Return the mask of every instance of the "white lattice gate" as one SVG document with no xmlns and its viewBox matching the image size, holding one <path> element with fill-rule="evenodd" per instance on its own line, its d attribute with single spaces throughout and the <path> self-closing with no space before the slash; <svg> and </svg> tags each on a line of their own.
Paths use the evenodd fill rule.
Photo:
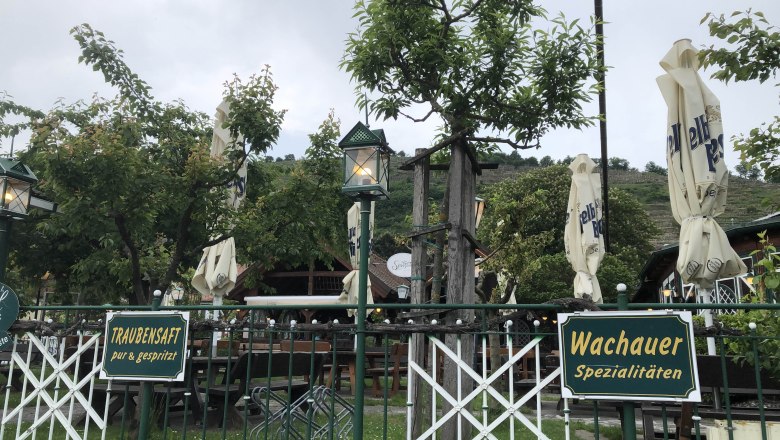
<svg viewBox="0 0 780 440">
<path fill-rule="evenodd" d="M 39 428 L 49 422 L 49 438 L 53 438 L 56 429 L 59 434 L 63 429 L 67 439 L 87 439 L 91 425 L 101 431 L 104 439 L 109 398 L 107 394 L 105 408 L 99 413 L 93 408 L 92 401 L 95 382 L 102 366 L 102 360 L 98 356 L 100 349 L 100 335 L 86 336 L 79 332 L 76 345 L 66 352 L 64 341 L 53 337 L 40 338 L 28 332 L 25 337 L 26 351 L 20 338 L 16 337 L 8 367 L 8 385 L 5 391 L 5 399 L 0 427 L 0 438 L 4 438 L 6 429 L 15 429 L 15 439 L 36 438 Z M 11 387 L 16 375 L 16 384 L 21 387 L 19 403 L 10 408 Z M 110 395 L 110 381 L 106 392 Z M 83 416 L 83 429 L 79 421 Z"/>
<path fill-rule="evenodd" d="M 457 439 L 471 436 L 472 428 L 476 431 L 475 439 L 499 439 L 493 433 L 495 428 L 508 421 L 510 438 L 515 439 L 515 423 L 519 422 L 539 439 L 549 439 L 542 431 L 542 422 L 541 391 L 561 375 L 560 366 L 541 378 L 540 351 L 539 344 L 544 336 L 535 336 L 525 345 L 514 352 L 512 341 L 511 321 L 506 321 L 507 350 L 508 360 L 493 373 L 489 373 L 487 363 L 487 336 L 481 337 L 482 351 L 481 371 L 477 372 L 470 364 L 462 360 L 460 335 L 454 351 L 434 336 L 428 336 L 431 364 L 430 374 L 425 367 L 413 362 L 412 344 L 410 348 L 407 426 L 407 439 L 413 439 L 412 424 L 414 408 L 413 381 L 420 380 L 432 388 L 430 427 L 416 439 L 436 439 L 437 430 L 450 420 L 458 418 Z M 457 366 L 458 391 L 464 375 L 475 382 L 474 390 L 465 395 L 450 395 L 438 382 L 437 351 L 451 359 Z M 535 384 L 523 394 L 515 396 L 514 383 L 513 379 L 516 366 L 531 350 L 535 351 L 533 358 L 535 359 L 534 372 Z M 508 385 L 509 391 L 507 397 L 492 385 L 507 372 L 510 379 Z M 536 396 L 536 408 L 532 420 L 520 411 L 521 407 Z M 570 439 L 568 402 L 564 401 L 564 411 L 566 439 Z M 451 406 L 449 410 L 439 415 L 440 408 L 437 403 L 441 399 L 446 400 Z M 482 398 L 482 413 L 472 411 L 473 401 Z M 488 397 L 492 398 L 500 407 L 488 411 Z M 462 426 L 462 420 L 468 421 L 468 426 Z M 496 409 L 503 410 L 496 415 Z"/>
</svg>

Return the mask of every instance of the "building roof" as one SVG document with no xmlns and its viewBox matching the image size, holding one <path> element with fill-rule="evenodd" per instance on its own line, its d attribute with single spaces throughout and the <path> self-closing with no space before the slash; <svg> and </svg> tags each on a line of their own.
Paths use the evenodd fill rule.
<svg viewBox="0 0 780 440">
<path fill-rule="evenodd" d="M 673 269 L 679 254 L 679 243 L 664 246 L 652 253 L 650 257 L 640 272 L 641 284 L 640 289 L 634 294 L 633 298 L 636 302 L 645 299 L 650 295 L 655 295 L 654 291 L 660 283 Z M 780 229 L 780 211 L 737 226 L 724 228 L 725 233 L 735 250 L 739 253 L 740 249 L 735 246 L 738 242 L 755 242 L 757 233 L 767 230 L 775 230 Z"/>
</svg>

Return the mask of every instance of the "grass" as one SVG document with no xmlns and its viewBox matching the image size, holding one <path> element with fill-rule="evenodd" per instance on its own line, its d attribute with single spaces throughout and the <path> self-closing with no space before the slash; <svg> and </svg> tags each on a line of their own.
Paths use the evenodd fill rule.
<svg viewBox="0 0 780 440">
<path fill-rule="evenodd" d="M 380 415 L 371 415 L 366 417 L 364 424 L 364 440 L 380 440 L 384 439 L 383 421 Z M 391 416 L 388 421 L 386 439 L 391 440 L 405 440 L 406 428 L 406 418 L 401 416 Z M 543 432 L 551 439 L 565 439 L 564 422 L 556 420 L 547 420 L 542 423 Z M 67 438 L 65 432 L 58 423 L 55 427 L 54 434 L 49 438 L 49 424 L 44 424 L 38 431 L 38 435 L 54 440 Z M 167 436 L 160 430 L 152 432 L 149 438 L 154 440 L 173 439 L 182 439 L 182 429 L 169 429 Z M 128 432 L 121 433 L 118 427 L 110 427 L 106 434 L 106 439 L 117 440 L 129 438 Z M 531 438 L 531 431 L 517 421 L 515 425 L 515 438 Z M 620 439 L 619 430 L 601 428 L 600 433 L 603 439 Z M 499 439 L 509 438 L 509 428 L 507 424 L 492 433 Z M 225 439 L 235 439 L 244 438 L 243 430 L 231 430 L 226 433 Z M 200 430 L 189 429 L 185 438 L 189 440 L 202 439 Z M 207 431 L 206 440 L 222 439 L 221 431 L 215 429 Z M 10 440 L 15 438 L 15 426 L 9 426 L 1 440 Z M 574 430 L 588 430 L 593 432 L 593 427 L 575 422 L 572 426 L 572 438 Z M 101 433 L 93 427 L 89 432 L 88 439 L 101 439 Z M 268 439 L 274 438 L 273 433 L 269 433 Z M 30 425 L 24 424 L 22 432 Z M 257 438 L 262 439 L 265 437 L 261 434 Z"/>
<path fill-rule="evenodd" d="M 380 411 L 367 411 L 364 415 L 364 440 L 375 440 L 384 439 L 385 431 L 388 440 L 400 440 L 405 439 L 407 418 L 405 414 L 388 414 L 385 428 L 385 415 Z M 179 421 L 179 425 L 164 432 L 154 425 L 150 437 L 155 440 L 174 439 L 201 439 L 202 429 L 197 426 L 188 426 L 185 438 Z M 565 426 L 563 421 L 558 419 L 551 419 L 542 421 L 542 430 L 550 439 L 565 439 Z M 65 431 L 59 423 L 55 422 L 53 436 L 49 436 L 50 423 L 45 423 L 37 429 L 37 435 L 44 438 L 63 439 L 67 437 Z M 114 425 L 109 426 L 106 435 L 106 439 L 119 440 L 130 438 L 129 433 L 118 426 L 120 422 L 115 419 Z M 621 438 L 620 428 L 615 427 L 600 427 L 601 438 L 610 440 Z M 515 420 L 515 438 L 531 438 L 533 433 L 521 423 Z M 492 432 L 498 439 L 509 438 L 509 423 L 505 422 Z M 576 430 L 583 430 L 594 432 L 594 425 L 575 421 L 571 425 L 571 432 L 572 438 Z M 0 440 L 12 439 L 16 438 L 16 425 L 8 424 Z M 225 438 L 230 439 L 244 438 L 243 428 L 227 430 Z M 222 431 L 217 428 L 208 428 L 205 439 L 209 440 L 222 438 Z M 101 433 L 94 425 L 90 425 L 88 439 L 101 439 Z M 365 399 L 368 406 L 376 403 L 381 399 Z M 21 431 L 23 432 L 32 424 L 23 422 Z M 259 423 L 254 420 L 248 427 L 248 432 Z M 301 432 L 305 432 L 305 425 L 299 423 L 298 428 Z M 268 438 L 274 438 L 275 428 L 269 433 Z M 477 410 L 474 417 L 481 419 L 481 415 Z M 323 424 L 328 423 L 323 417 L 318 421 Z M 261 433 L 256 439 L 265 439 Z M 77 430 L 81 435 L 84 430 Z M 534 418 L 529 417 L 534 424 Z"/>
</svg>

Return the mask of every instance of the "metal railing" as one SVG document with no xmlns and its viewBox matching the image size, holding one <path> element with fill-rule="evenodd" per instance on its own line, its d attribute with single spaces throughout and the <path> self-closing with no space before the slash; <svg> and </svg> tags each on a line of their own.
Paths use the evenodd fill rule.
<svg viewBox="0 0 780 440">
<path fill-rule="evenodd" d="M 0 438 L 137 438 L 145 395 L 151 403 L 149 438 L 352 439 L 355 415 L 363 417 L 363 439 L 445 438 L 573 438 L 576 430 L 591 430 L 597 438 L 620 438 L 620 402 L 561 400 L 556 351 L 558 347 L 555 314 L 567 310 L 562 304 L 477 305 L 430 305 L 384 304 L 382 309 L 397 322 L 381 321 L 366 324 L 367 345 L 364 372 L 356 371 L 354 338 L 357 326 L 340 322 L 279 324 L 256 318 L 255 309 L 296 309 L 289 306 L 224 306 L 219 309 L 246 317 L 225 322 L 191 319 L 184 382 L 153 383 L 151 392 L 136 381 L 100 380 L 106 310 L 148 310 L 152 307 L 29 307 L 27 311 L 46 310 L 51 322 L 17 321 L 13 346 L 0 354 L 0 383 L 6 384 L 0 395 Z M 758 439 L 780 430 L 780 380 L 761 367 L 778 361 L 765 348 L 780 343 L 780 335 L 764 322 L 754 329 L 743 327 L 697 329 L 696 338 L 714 337 L 719 355 L 707 361 L 721 366 L 718 377 L 708 377 L 704 402 L 697 404 L 638 402 L 636 426 L 647 435 L 674 437 L 676 430 L 690 430 L 692 438 L 732 438 L 753 429 Z M 739 313 L 758 311 L 778 321 L 780 307 L 776 304 L 728 304 Z M 628 304 L 629 310 L 718 308 L 714 304 Z M 455 309 L 475 309 L 476 322 L 454 323 L 447 321 L 446 312 Z M 362 376 L 366 390 L 362 407 L 355 407 L 354 389 Z M 214 308 L 207 306 L 181 306 L 162 310 L 189 310 L 195 315 Z M 454 377 L 461 386 L 452 394 L 442 382 Z M 309 306 L 320 311 L 343 310 L 344 306 Z M 757 361 L 749 364 L 731 356 L 736 353 Z M 455 423 L 454 437 L 447 437 L 449 423 Z M 615 304 L 604 304 L 602 310 L 618 309 Z M 516 310 L 510 316 L 501 315 L 499 310 Z M 423 346 L 425 357 L 414 351 Z"/>
</svg>

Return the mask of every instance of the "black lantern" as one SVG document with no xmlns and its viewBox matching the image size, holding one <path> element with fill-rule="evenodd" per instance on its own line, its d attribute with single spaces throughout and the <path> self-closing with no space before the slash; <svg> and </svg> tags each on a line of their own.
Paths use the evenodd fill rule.
<svg viewBox="0 0 780 440">
<path fill-rule="evenodd" d="M 29 167 L 17 160 L 10 158 L 0 158 L 0 184 L 3 196 L 0 202 L 0 216 L 7 217 L 22 218 L 26 217 L 31 198 L 32 191 L 32 187 L 37 181 L 36 177 Z"/>
<path fill-rule="evenodd" d="M 344 169 L 344 180 L 342 192 L 372 196 L 372 198 L 388 198 L 388 192 L 390 156 L 393 152 L 388 146 L 383 129 L 372 130 L 362 123 L 358 122 L 352 129 L 338 144 L 344 151 L 343 165 Z"/>
</svg>

